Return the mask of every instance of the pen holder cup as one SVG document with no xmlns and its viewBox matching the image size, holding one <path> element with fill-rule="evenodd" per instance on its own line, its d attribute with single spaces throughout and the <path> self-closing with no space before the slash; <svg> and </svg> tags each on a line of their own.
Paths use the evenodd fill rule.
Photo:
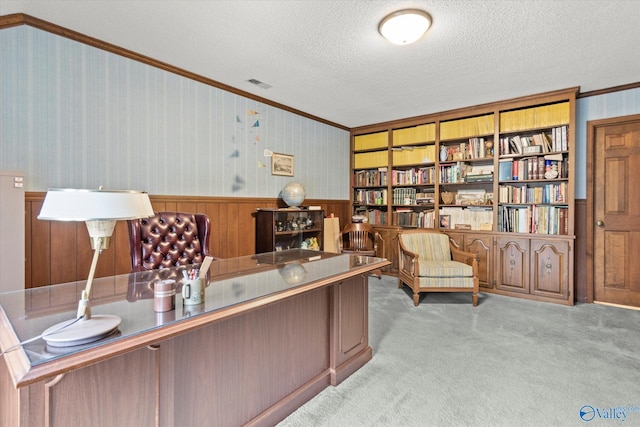
<svg viewBox="0 0 640 427">
<path fill-rule="evenodd" d="M 182 289 L 183 305 L 196 305 L 200 304 L 204 302 L 205 285 L 203 280 L 199 278 L 191 280 L 182 280 Z"/>
</svg>

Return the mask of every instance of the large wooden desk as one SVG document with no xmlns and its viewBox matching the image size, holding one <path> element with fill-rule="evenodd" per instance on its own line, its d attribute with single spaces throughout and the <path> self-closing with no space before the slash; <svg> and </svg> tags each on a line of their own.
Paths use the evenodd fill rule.
<svg viewBox="0 0 640 427">
<path fill-rule="evenodd" d="M 107 425 L 112 426 L 213 426 L 274 425 L 328 385 L 336 385 L 372 358 L 372 351 L 368 343 L 368 307 L 367 272 L 389 265 L 384 259 L 296 250 L 217 261 L 211 266 L 205 304 L 183 308 L 181 296 L 176 297 L 176 310 L 161 315 L 153 311 L 152 285 L 160 276 L 182 276 L 173 269 L 96 279 L 93 289 L 93 314 L 114 314 L 123 318 L 118 333 L 86 347 L 53 351 L 40 339 L 4 355 L 0 367 L 0 425 L 15 426 Z M 56 322 L 75 317 L 76 303 L 85 282 L 79 282 L 0 294 L 0 348 L 4 349 L 38 335 Z"/>
</svg>

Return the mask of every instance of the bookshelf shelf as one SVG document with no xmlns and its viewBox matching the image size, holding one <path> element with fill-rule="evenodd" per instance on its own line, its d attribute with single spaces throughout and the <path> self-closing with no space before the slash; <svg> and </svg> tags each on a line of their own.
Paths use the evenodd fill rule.
<svg viewBox="0 0 640 427">
<path fill-rule="evenodd" d="M 322 250 L 323 244 L 324 210 L 295 209 L 283 208 L 284 209 L 261 208 L 256 211 L 256 253 L 262 253 L 297 248 L 317 250 Z M 317 246 L 310 245 L 317 244 Z"/>
<path fill-rule="evenodd" d="M 365 214 L 373 225 L 386 227 L 384 231 L 413 227 L 439 227 L 464 249 L 481 252 L 482 288 L 494 292 L 568 304 L 573 304 L 573 259 L 566 255 L 572 253 L 574 236 L 575 99 L 578 87 L 385 123 L 369 125 L 352 130 L 352 204 L 354 213 Z M 530 253 L 533 249 L 553 252 L 557 265 L 553 264 L 552 283 L 539 284 L 540 278 L 527 273 L 539 270 L 533 266 L 523 271 L 519 280 L 510 269 L 509 257 L 515 256 L 516 247 L 532 260 L 539 259 L 539 254 Z M 386 199 L 363 205 L 359 199 L 360 191 L 386 191 Z M 376 181 L 377 186 L 365 186 L 357 182 L 357 175 L 383 174 L 385 180 Z M 554 291 L 533 292 L 538 284 Z M 428 199 L 429 203 L 417 203 L 418 198 Z M 559 269 L 565 273 L 554 275 Z M 511 280 L 523 282 L 509 284 Z"/>
</svg>

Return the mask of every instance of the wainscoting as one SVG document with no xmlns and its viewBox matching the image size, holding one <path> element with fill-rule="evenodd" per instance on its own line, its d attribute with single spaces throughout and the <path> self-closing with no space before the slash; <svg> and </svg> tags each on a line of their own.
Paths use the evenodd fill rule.
<svg viewBox="0 0 640 427">
<path fill-rule="evenodd" d="M 49 221 L 37 220 L 46 192 L 27 192 L 25 196 L 25 250 L 26 254 L 25 277 L 25 287 L 30 288 L 87 279 L 93 254 L 90 245 L 88 234 L 84 223 Z M 231 198 L 191 196 L 158 196 L 150 195 L 154 211 L 177 211 L 203 213 L 210 217 L 212 228 L 209 249 L 213 255 L 223 258 L 236 257 L 255 253 L 255 213 L 257 208 L 266 207 L 279 207 L 279 199 L 255 198 Z M 110 247 L 100 255 L 95 277 L 129 273 L 131 267 L 126 222 L 119 221 L 112 237 Z M 333 213 L 339 219 L 342 226 L 350 217 L 350 204 L 348 200 L 329 200 L 307 199 L 304 204 L 321 206 L 327 216 Z"/>
</svg>

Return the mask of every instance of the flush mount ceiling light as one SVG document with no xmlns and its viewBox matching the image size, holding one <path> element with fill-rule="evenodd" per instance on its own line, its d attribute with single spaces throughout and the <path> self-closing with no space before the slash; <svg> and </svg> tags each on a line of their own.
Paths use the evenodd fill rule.
<svg viewBox="0 0 640 427">
<path fill-rule="evenodd" d="M 403 45 L 410 44 L 418 40 L 429 28 L 432 21 L 431 17 L 427 12 L 417 9 L 407 9 L 394 12 L 386 16 L 380 23 L 378 29 L 381 35 L 392 43 L 399 45 Z"/>
</svg>

